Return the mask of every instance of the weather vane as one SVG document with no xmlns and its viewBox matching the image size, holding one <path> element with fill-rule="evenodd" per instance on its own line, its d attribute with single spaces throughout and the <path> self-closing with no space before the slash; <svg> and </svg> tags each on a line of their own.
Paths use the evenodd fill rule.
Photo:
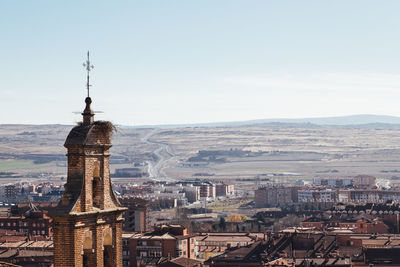
<svg viewBox="0 0 400 267">
<path fill-rule="evenodd" d="M 94 66 L 91 64 L 89 56 L 89 50 L 87 53 L 87 61 L 82 65 L 86 68 L 87 72 L 87 86 L 86 84 L 87 90 L 87 97 L 89 97 L 89 89 L 91 85 L 90 86 L 89 80 L 90 72 L 93 68 L 94 70 Z"/>
</svg>

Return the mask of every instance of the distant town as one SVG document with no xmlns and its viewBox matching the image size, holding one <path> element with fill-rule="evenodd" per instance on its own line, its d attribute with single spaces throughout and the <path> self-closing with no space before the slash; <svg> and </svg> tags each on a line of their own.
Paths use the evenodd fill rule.
<svg viewBox="0 0 400 267">
<path fill-rule="evenodd" d="M 203 178 L 183 179 L 179 181 L 155 181 L 139 183 L 114 183 L 113 188 L 121 204 L 129 209 L 124 212 L 123 231 L 123 266 L 251 266 L 307 266 L 322 266 L 369 266 L 373 264 L 400 265 L 397 250 L 400 244 L 400 203 L 400 188 L 372 176 L 361 175 L 342 177 L 315 177 L 311 180 L 298 180 L 278 182 L 259 177 L 229 184 L 226 179 L 220 182 Z M 53 233 L 52 220 L 47 213 L 55 208 L 64 193 L 64 186 L 50 182 L 20 182 L 0 185 L 0 239 L 0 260 L 23 266 L 53 266 Z M 135 168 L 117 169 L 112 177 L 134 177 L 142 174 Z M 254 188 L 251 192 L 242 188 Z"/>
</svg>

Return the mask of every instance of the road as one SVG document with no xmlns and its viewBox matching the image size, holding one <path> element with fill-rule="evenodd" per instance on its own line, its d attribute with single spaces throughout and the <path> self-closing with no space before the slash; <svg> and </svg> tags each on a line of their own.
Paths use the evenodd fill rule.
<svg viewBox="0 0 400 267">
<path fill-rule="evenodd" d="M 172 160 L 175 156 L 172 151 L 169 145 L 161 142 L 156 142 L 151 140 L 151 137 L 160 131 L 158 129 L 154 129 L 141 139 L 146 143 L 159 146 L 152 152 L 157 156 L 158 160 L 157 162 L 147 161 L 149 177 L 154 180 L 161 181 L 165 181 L 172 182 L 177 180 L 170 177 L 166 174 L 164 170 L 166 166 L 168 161 Z"/>
</svg>

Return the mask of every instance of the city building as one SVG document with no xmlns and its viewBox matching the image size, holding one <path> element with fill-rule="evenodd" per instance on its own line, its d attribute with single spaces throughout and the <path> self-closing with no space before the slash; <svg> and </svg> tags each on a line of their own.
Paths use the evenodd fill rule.
<svg viewBox="0 0 400 267">
<path fill-rule="evenodd" d="M 149 231 L 149 207 L 150 205 L 148 200 L 137 198 L 128 197 L 124 197 L 119 199 L 122 205 L 128 209 L 124 213 L 123 231 L 130 232 L 145 232 Z"/>
<path fill-rule="evenodd" d="M 352 187 L 353 185 L 353 178 L 349 177 L 339 178 L 341 177 L 314 177 L 313 180 L 313 185 L 318 186 L 326 186 L 339 188 L 346 187 Z"/>
<path fill-rule="evenodd" d="M 174 258 L 183 257 L 192 259 L 196 259 L 195 246 L 195 235 L 188 233 L 186 228 L 180 225 L 163 225 L 161 226 L 156 226 L 154 231 L 146 233 L 140 233 L 132 235 L 129 240 L 129 257 L 130 267 L 151 266 L 164 258 L 170 259 Z"/>
<path fill-rule="evenodd" d="M 223 267 L 230 266 L 234 267 L 251 266 L 265 266 L 266 258 L 263 254 L 267 246 L 267 244 L 261 241 L 242 247 L 238 247 L 232 248 L 226 251 L 222 254 L 208 259 L 205 263 L 206 266 L 213 267 Z"/>
<path fill-rule="evenodd" d="M 387 226 L 389 227 L 388 232 L 393 233 L 400 233 L 400 204 L 396 201 L 387 202 L 385 203 L 368 203 L 364 204 L 358 203 L 346 203 L 348 204 L 339 203 L 335 205 L 326 211 L 325 212 L 328 216 L 336 220 L 341 219 L 363 219 L 365 218 L 373 221 L 374 226 L 381 221 Z M 369 229 L 368 227 L 363 229 Z"/>
<path fill-rule="evenodd" d="M 217 197 L 222 196 L 233 196 L 234 194 L 234 186 L 235 185 L 231 184 L 219 183 L 221 184 L 216 184 L 216 195 Z"/>
<path fill-rule="evenodd" d="M 261 187 L 255 190 L 255 195 L 254 199 L 256 207 L 274 207 L 281 206 L 294 203 L 294 198 L 297 191 L 295 187 L 285 187 L 281 186 L 277 187 L 273 186 L 274 187 Z"/>
<path fill-rule="evenodd" d="M 203 261 L 207 260 L 212 257 L 222 254 L 229 248 L 246 246 L 253 243 L 257 240 L 257 235 L 254 235 L 246 233 L 204 233 L 195 236 L 196 244 L 196 259 Z"/>
<path fill-rule="evenodd" d="M 374 176 L 366 175 L 358 175 L 353 178 L 353 185 L 356 187 L 371 187 L 376 185 L 376 179 Z"/>
<path fill-rule="evenodd" d="M 0 266 L 38 266 L 49 267 L 53 266 L 53 241 L 45 239 L 30 238 L 25 235 L 18 235 L 21 233 L 11 233 L 11 231 L 6 232 L 0 232 Z"/>
<path fill-rule="evenodd" d="M 91 108 L 92 99 L 88 96 L 85 100 L 86 106 L 83 112 L 83 122 L 74 127 L 69 134 L 64 145 L 67 149 L 68 167 L 67 183 L 65 185 L 65 191 L 58 205 L 51 213 L 54 224 L 54 267 L 80 267 L 84 266 L 95 267 L 122 267 L 122 233 L 123 213 L 126 209 L 120 205 L 111 187 L 109 160 L 113 125 L 109 122 L 99 121 L 94 121 L 94 113 Z"/>
<path fill-rule="evenodd" d="M 400 189 L 384 189 L 386 190 L 380 189 L 342 189 L 338 191 L 338 198 L 339 202 L 343 202 L 368 203 L 382 203 L 393 200 L 400 201 Z"/>
<path fill-rule="evenodd" d="M 224 267 L 229 266 L 233 267 L 252 266 L 285 266 L 289 267 L 298 266 L 322 266 L 351 267 L 355 263 L 364 263 L 364 259 L 362 255 L 363 248 L 362 244 L 357 246 L 345 245 L 340 247 L 335 235 L 329 235 L 318 233 L 282 233 L 280 234 L 269 235 L 266 239 L 260 240 L 246 246 L 227 249 L 223 254 L 208 259 L 204 264 L 210 267 Z M 348 257 L 352 254 L 352 258 Z"/>
<path fill-rule="evenodd" d="M 200 191 L 200 198 L 203 199 L 211 199 L 209 200 L 215 199 L 216 195 L 216 185 L 210 182 L 203 182 L 199 185 Z"/>
<path fill-rule="evenodd" d="M 52 236 L 53 232 L 52 231 L 52 219 L 43 211 L 38 209 L 32 205 L 32 208 L 23 215 L 21 216 L 14 216 L 0 217 L 0 229 L 14 230 L 18 232 L 25 233 L 25 234 L 34 236 L 39 235 L 47 237 Z"/>
<path fill-rule="evenodd" d="M 15 201 L 17 197 L 18 190 L 15 184 L 9 184 L 4 187 L 4 191 L 5 199 L 8 201 Z"/>
<path fill-rule="evenodd" d="M 337 195 L 336 190 L 333 190 L 329 188 L 319 187 L 312 187 L 308 188 L 298 189 L 298 202 L 332 202 L 336 201 L 336 197 Z"/>
<path fill-rule="evenodd" d="M 376 233 L 381 234 L 385 234 L 389 233 L 389 226 L 383 222 L 383 220 L 379 218 L 372 219 L 365 216 L 359 216 L 352 218 L 331 217 L 325 218 L 319 218 L 314 216 L 308 218 L 301 222 L 301 227 L 314 228 L 312 229 L 319 230 L 337 232 L 337 231 L 344 230 L 352 231 L 354 233 L 358 233 L 371 234 Z"/>
<path fill-rule="evenodd" d="M 313 180 L 313 185 L 318 186 L 325 186 L 339 188 L 346 188 L 350 187 L 361 188 L 370 188 L 376 185 L 376 179 L 374 176 L 366 175 L 356 175 L 358 176 L 340 177 L 314 177 Z"/>
<path fill-rule="evenodd" d="M 185 195 L 187 199 L 188 203 L 193 203 L 198 201 L 199 199 L 200 201 L 200 189 L 198 186 L 194 186 L 191 184 L 189 185 L 188 185 L 183 189 L 185 193 Z"/>
<path fill-rule="evenodd" d="M 123 267 L 129 267 L 130 265 L 130 255 L 129 242 L 130 238 L 134 236 L 136 234 L 132 233 L 123 233 L 122 236 L 122 249 Z"/>
</svg>

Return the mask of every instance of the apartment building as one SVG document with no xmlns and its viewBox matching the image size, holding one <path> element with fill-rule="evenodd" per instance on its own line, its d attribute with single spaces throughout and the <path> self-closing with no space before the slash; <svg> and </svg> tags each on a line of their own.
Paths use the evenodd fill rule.
<svg viewBox="0 0 400 267">
<path fill-rule="evenodd" d="M 38 210 L 32 210 L 27 212 L 22 216 L 14 216 L 0 217 L 0 229 L 14 230 L 18 232 L 24 233 L 35 236 L 39 235 L 48 237 L 53 235 L 52 226 L 52 220 L 45 212 Z"/>
<path fill-rule="evenodd" d="M 255 191 L 255 197 L 254 199 L 256 207 L 275 207 L 289 204 L 293 204 L 297 189 L 293 187 L 261 187 Z"/>
<path fill-rule="evenodd" d="M 187 229 L 180 225 L 163 225 L 161 226 L 156 226 L 154 231 L 146 233 L 140 233 L 132 235 L 129 239 L 129 266 L 134 267 L 145 266 L 149 264 L 149 261 L 153 261 L 162 258 L 173 258 L 184 257 L 194 259 L 196 258 L 195 249 L 195 235 L 188 233 Z"/>
<path fill-rule="evenodd" d="M 369 202 L 370 203 L 375 203 L 384 202 L 392 200 L 400 201 L 400 189 L 390 189 L 386 190 L 376 189 L 344 189 L 338 191 L 338 200 L 341 202 L 348 202 L 365 203 Z"/>
<path fill-rule="evenodd" d="M 329 188 L 325 188 L 311 187 L 311 188 L 298 189 L 298 202 L 329 202 L 336 201 L 336 190 L 333 190 Z"/>
<path fill-rule="evenodd" d="M 222 196 L 230 196 L 234 195 L 234 185 L 232 184 L 228 184 L 223 183 L 219 184 L 216 184 L 216 195 L 217 197 Z"/>
<path fill-rule="evenodd" d="M 149 207 L 150 205 L 148 200 L 137 198 L 126 197 L 119 199 L 122 205 L 128 208 L 124 213 L 123 231 L 130 232 L 145 232 L 150 229 L 149 224 Z"/>
</svg>

